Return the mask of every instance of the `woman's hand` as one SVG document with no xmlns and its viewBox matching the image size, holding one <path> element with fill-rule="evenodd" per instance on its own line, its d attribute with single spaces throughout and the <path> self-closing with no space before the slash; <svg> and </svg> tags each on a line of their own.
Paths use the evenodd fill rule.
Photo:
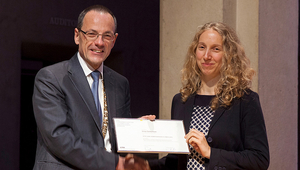
<svg viewBox="0 0 300 170">
<path fill-rule="evenodd" d="M 137 119 L 147 119 L 152 121 L 155 120 L 156 116 L 154 115 L 147 115 L 143 116 Z"/>
<path fill-rule="evenodd" d="M 210 159 L 211 152 L 211 148 L 208 144 L 205 135 L 203 133 L 198 131 L 194 129 L 191 129 L 190 131 L 185 137 L 187 143 L 193 146 L 196 151 L 206 158 Z"/>
</svg>

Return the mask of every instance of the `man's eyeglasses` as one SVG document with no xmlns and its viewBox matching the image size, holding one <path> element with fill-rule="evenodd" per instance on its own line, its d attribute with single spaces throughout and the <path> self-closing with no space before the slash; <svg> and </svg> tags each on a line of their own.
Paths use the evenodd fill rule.
<svg viewBox="0 0 300 170">
<path fill-rule="evenodd" d="M 102 36 L 102 40 L 105 41 L 113 41 L 115 37 L 116 36 L 112 33 L 109 33 L 99 34 L 96 32 L 87 32 L 83 31 L 79 28 L 77 28 L 79 31 L 86 35 L 87 40 L 90 41 L 95 41 L 101 34 Z"/>
</svg>

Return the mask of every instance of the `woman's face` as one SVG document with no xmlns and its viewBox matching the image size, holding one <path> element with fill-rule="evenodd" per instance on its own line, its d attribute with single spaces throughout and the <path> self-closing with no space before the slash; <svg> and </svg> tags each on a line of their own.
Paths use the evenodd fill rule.
<svg viewBox="0 0 300 170">
<path fill-rule="evenodd" d="M 216 78 L 220 77 L 220 70 L 222 63 L 222 59 L 224 54 L 223 49 L 222 36 L 221 38 L 220 34 L 212 29 L 210 29 L 205 31 L 201 34 L 196 51 L 196 56 L 197 64 L 199 68 L 203 74 L 203 79 L 208 81 L 213 79 Z"/>
</svg>

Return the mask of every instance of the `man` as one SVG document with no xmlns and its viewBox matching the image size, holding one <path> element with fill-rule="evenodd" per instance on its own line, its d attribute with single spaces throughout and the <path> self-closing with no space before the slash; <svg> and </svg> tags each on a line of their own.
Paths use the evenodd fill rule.
<svg viewBox="0 0 300 170">
<path fill-rule="evenodd" d="M 55 169 L 62 170 L 73 169 L 96 170 L 123 170 L 125 165 L 125 158 L 116 154 L 116 140 L 113 122 L 113 117 L 120 117 L 127 118 L 131 117 L 130 108 L 130 101 L 129 84 L 127 79 L 109 68 L 103 65 L 103 63 L 110 53 L 115 43 L 118 36 L 116 32 L 117 23 L 115 17 L 111 11 L 105 7 L 100 5 L 96 5 L 88 8 L 81 12 L 78 19 L 78 25 L 74 32 L 74 40 L 78 47 L 78 53 L 73 56 L 70 60 L 61 62 L 51 66 L 41 69 L 36 76 L 33 97 L 33 106 L 38 132 L 37 148 L 34 169 Z M 93 77 L 95 71 L 98 77 Z M 104 88 L 102 84 L 102 79 L 104 82 Z M 127 158 L 126 163 L 130 162 Z"/>
</svg>

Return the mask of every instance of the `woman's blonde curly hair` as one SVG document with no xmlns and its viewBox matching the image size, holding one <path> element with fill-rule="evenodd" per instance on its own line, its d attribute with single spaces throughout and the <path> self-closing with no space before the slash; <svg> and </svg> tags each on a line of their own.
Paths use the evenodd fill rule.
<svg viewBox="0 0 300 170">
<path fill-rule="evenodd" d="M 219 107 L 230 107 L 231 103 L 234 98 L 239 98 L 243 96 L 247 89 L 250 89 L 251 85 L 252 78 L 255 74 L 255 72 L 250 66 L 250 60 L 246 57 L 244 49 L 241 45 L 240 41 L 235 31 L 228 26 L 223 23 L 217 22 L 210 22 L 201 27 L 199 31 L 196 33 L 187 53 L 183 69 L 181 70 L 182 74 L 182 87 L 180 91 L 182 95 L 182 101 L 185 102 L 190 95 L 194 94 L 200 89 L 202 73 L 197 64 L 196 59 L 196 50 L 198 45 L 199 39 L 202 33 L 207 30 L 212 29 L 216 31 L 221 35 L 223 43 L 223 47 L 224 55 L 222 59 L 222 65 L 220 71 L 220 79 L 217 84 L 217 88 L 215 89 L 216 97 L 213 98 L 211 102 L 211 107 L 214 111 Z"/>
</svg>

